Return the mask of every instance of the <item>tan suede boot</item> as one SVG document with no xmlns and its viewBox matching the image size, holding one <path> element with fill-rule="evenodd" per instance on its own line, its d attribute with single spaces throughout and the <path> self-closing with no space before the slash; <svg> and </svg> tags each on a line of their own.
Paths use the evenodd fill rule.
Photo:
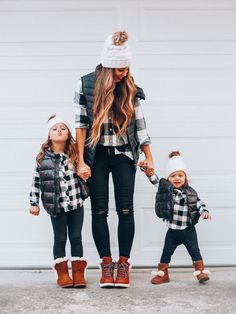
<svg viewBox="0 0 236 314">
<path fill-rule="evenodd" d="M 194 273 L 193 273 L 197 278 L 199 282 L 200 283 L 204 283 L 204 282 L 209 280 L 210 279 L 209 277 L 210 271 L 205 269 L 204 268 L 204 264 L 202 260 L 200 260 L 195 262 L 194 261 L 193 265 L 195 269 Z"/>
<path fill-rule="evenodd" d="M 71 260 L 72 269 L 73 283 L 74 287 L 82 287 L 80 288 L 86 287 L 87 283 L 85 278 L 86 278 L 87 261 L 85 259 L 77 257 L 72 257 Z"/>
<path fill-rule="evenodd" d="M 54 269 L 56 273 L 57 277 L 57 283 L 60 287 L 64 288 L 73 286 L 73 281 L 70 277 L 68 271 L 68 267 L 67 263 L 68 261 L 65 257 L 63 258 L 57 258 L 54 262 Z"/>
<path fill-rule="evenodd" d="M 122 288 L 126 288 L 130 287 L 130 281 L 129 270 L 131 269 L 131 265 L 128 258 L 123 256 L 120 256 L 120 257 L 116 265 L 117 265 L 117 274 L 115 282 L 115 287 Z"/>
<path fill-rule="evenodd" d="M 169 279 L 168 268 L 168 264 L 164 263 L 159 263 L 158 266 L 158 271 L 152 273 L 156 275 L 156 276 L 151 279 L 151 283 L 154 284 L 159 284 L 166 283 L 170 281 Z"/>
<path fill-rule="evenodd" d="M 114 287 L 114 273 L 115 263 L 113 262 L 111 257 L 108 257 L 104 256 L 100 265 L 102 273 L 102 275 L 100 279 L 100 287 L 103 288 L 110 288 Z"/>
</svg>

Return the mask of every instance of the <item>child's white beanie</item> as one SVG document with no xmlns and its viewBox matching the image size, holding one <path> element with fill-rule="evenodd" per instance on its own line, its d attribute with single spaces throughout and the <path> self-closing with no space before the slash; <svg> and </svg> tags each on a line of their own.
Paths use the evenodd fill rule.
<svg viewBox="0 0 236 314">
<path fill-rule="evenodd" d="M 65 120 L 58 116 L 56 116 L 54 117 L 47 122 L 46 126 L 47 134 L 48 134 L 51 128 L 55 125 L 59 123 L 61 123 L 65 124 L 70 131 L 71 133 L 70 125 Z"/>
<path fill-rule="evenodd" d="M 108 68 L 124 68 L 130 66 L 132 58 L 132 56 L 130 48 L 127 42 L 128 38 L 128 34 L 124 31 L 122 32 L 117 32 L 112 35 L 110 35 L 106 38 L 101 55 L 101 63 L 103 67 Z"/>
<path fill-rule="evenodd" d="M 177 171 L 181 171 L 185 172 L 185 173 L 187 177 L 187 168 L 185 163 L 183 159 L 178 151 L 177 151 L 169 153 L 169 157 L 170 157 L 167 163 L 166 170 L 166 178 L 167 178 L 173 173 Z"/>
</svg>

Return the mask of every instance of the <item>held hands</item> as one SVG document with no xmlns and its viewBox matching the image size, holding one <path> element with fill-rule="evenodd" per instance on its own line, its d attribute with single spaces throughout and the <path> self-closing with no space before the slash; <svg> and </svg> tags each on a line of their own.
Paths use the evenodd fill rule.
<svg viewBox="0 0 236 314">
<path fill-rule="evenodd" d="M 37 206 L 31 206 L 29 209 L 29 213 L 35 216 L 38 216 L 40 212 L 40 208 Z"/>
<path fill-rule="evenodd" d="M 151 176 L 154 174 L 154 166 L 153 161 L 149 159 L 145 159 L 145 160 L 139 162 L 138 165 L 140 167 L 141 171 L 143 171 L 146 175 L 150 177 Z"/>
<path fill-rule="evenodd" d="M 205 211 L 204 211 L 201 216 L 202 216 L 202 219 L 207 219 L 211 220 L 212 218 L 212 217 L 209 212 Z"/>
<path fill-rule="evenodd" d="M 77 175 L 83 179 L 83 180 L 87 181 L 91 175 L 91 168 L 84 162 L 79 162 L 77 166 Z"/>
</svg>

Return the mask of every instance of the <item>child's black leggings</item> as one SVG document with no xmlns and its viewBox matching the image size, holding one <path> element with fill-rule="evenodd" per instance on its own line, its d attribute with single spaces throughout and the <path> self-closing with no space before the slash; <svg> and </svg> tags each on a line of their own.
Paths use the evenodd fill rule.
<svg viewBox="0 0 236 314">
<path fill-rule="evenodd" d="M 82 237 L 81 234 L 84 216 L 84 210 L 83 206 L 76 210 L 72 210 L 68 212 L 63 212 L 57 215 L 55 218 L 51 216 L 51 220 L 53 228 L 54 233 L 54 237 L 53 254 L 55 259 L 66 256 L 66 251 L 67 231 L 71 247 L 71 257 L 82 257 L 83 255 Z"/>
<path fill-rule="evenodd" d="M 165 242 L 160 262 L 163 263 L 169 263 L 174 252 L 177 247 L 178 246 L 182 244 L 185 246 L 192 259 L 193 263 L 195 261 L 202 260 L 202 258 L 198 245 L 197 235 L 196 230 L 194 226 L 190 226 L 183 230 L 180 230 L 168 229 L 167 234 L 166 232 Z"/>
</svg>

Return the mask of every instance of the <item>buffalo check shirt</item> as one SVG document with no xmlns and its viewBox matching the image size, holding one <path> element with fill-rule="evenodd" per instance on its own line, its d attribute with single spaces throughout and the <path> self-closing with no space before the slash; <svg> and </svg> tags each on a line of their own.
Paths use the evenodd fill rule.
<svg viewBox="0 0 236 314">
<path fill-rule="evenodd" d="M 68 158 L 66 154 L 62 153 L 58 155 L 60 155 L 59 170 L 60 186 L 59 207 L 62 211 L 67 212 L 71 210 L 75 210 L 83 205 L 83 201 L 80 196 L 80 191 L 78 183 L 77 175 L 74 167 L 68 165 Z M 30 195 L 30 204 L 38 206 L 39 205 L 40 189 L 40 182 L 39 169 L 36 165 L 35 171 L 33 177 Z"/>
<path fill-rule="evenodd" d="M 113 113 L 114 112 L 110 111 L 102 127 L 101 135 L 98 144 L 104 146 L 115 147 L 115 154 L 124 154 L 130 158 L 133 159 L 131 148 L 129 144 L 127 134 L 125 133 L 118 137 L 116 127 L 113 122 Z M 88 117 L 86 106 L 86 101 L 82 91 L 82 83 L 80 79 L 76 86 L 74 101 L 75 117 L 75 128 L 89 128 Z M 135 115 L 136 131 L 135 135 L 138 142 L 140 146 L 145 145 L 151 143 L 150 138 L 147 132 L 146 125 L 143 113 L 139 99 L 135 97 Z"/>
<path fill-rule="evenodd" d="M 186 200 L 186 195 L 184 191 L 176 188 L 174 188 L 173 191 L 174 208 L 173 211 L 173 219 L 171 222 L 167 220 L 167 227 L 171 229 L 180 230 L 186 229 L 187 227 L 191 225 L 191 219 L 189 215 L 188 208 Z M 198 210 L 201 215 L 204 211 L 208 212 L 207 208 L 206 210 L 206 206 L 198 197 L 197 200 L 197 208 Z M 148 178 L 153 185 L 158 189 L 159 183 L 159 179 L 158 177 L 155 173 L 153 176 L 149 177 Z"/>
</svg>

